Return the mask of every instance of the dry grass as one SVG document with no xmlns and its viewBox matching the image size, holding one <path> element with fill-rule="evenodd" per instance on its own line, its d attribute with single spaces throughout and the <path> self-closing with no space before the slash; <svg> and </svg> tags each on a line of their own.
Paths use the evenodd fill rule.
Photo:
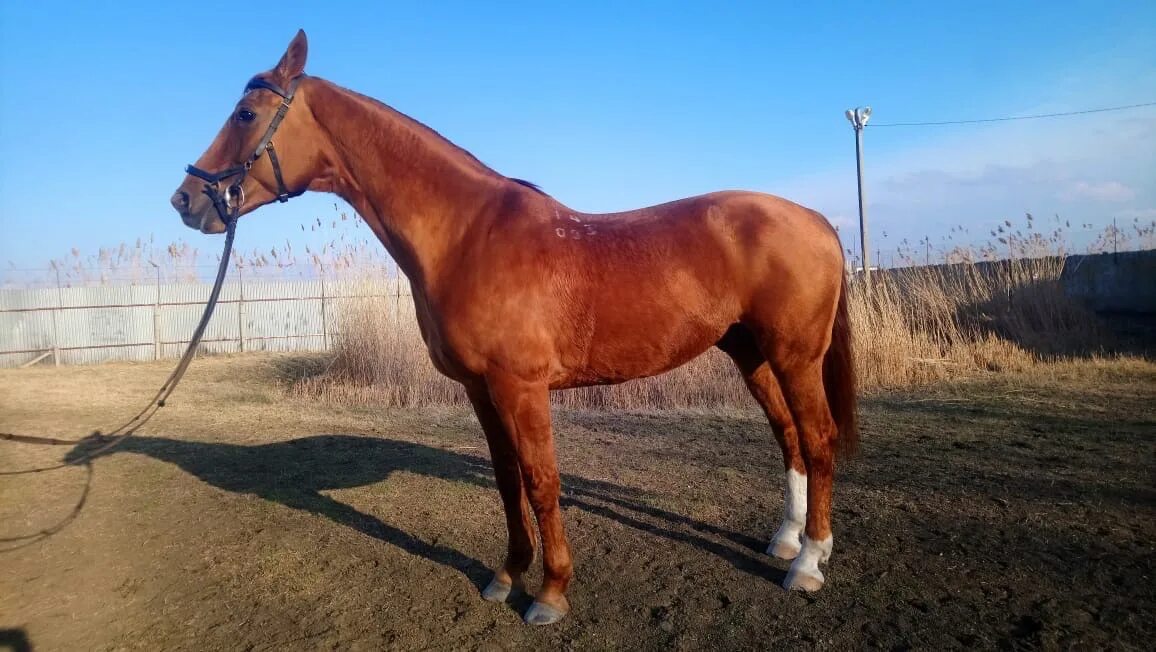
<svg viewBox="0 0 1156 652">
<path fill-rule="evenodd" d="M 10 261 L 0 271 L 0 288 L 66 287 L 151 284 L 160 281 L 164 283 L 195 283 L 211 281 L 220 261 L 218 245 L 210 242 L 206 251 L 181 239 L 164 245 L 151 236 L 111 247 L 101 247 L 94 252 L 72 247 L 67 255 L 50 260 L 45 268 L 19 269 Z M 335 205 L 334 215 L 326 219 L 320 217 L 298 226 L 302 232 L 318 233 L 327 239 L 320 244 L 300 245 L 298 251 L 287 238 L 282 245 L 250 250 L 234 249 L 230 260 L 233 273 L 249 279 L 290 280 L 306 278 L 360 276 L 372 273 L 379 275 L 396 272 L 397 267 L 379 243 L 366 233 L 362 220 L 343 212 Z"/>
<path fill-rule="evenodd" d="M 1064 257 L 1053 256 L 988 263 L 965 263 L 943 267 L 904 268 L 877 274 L 870 288 L 860 281 L 853 285 L 850 317 L 854 325 L 857 366 L 863 386 L 894 388 L 983 371 L 1022 370 L 1071 355 L 1099 354 L 1106 336 L 1096 315 L 1079 303 L 1065 295 L 1059 281 L 1065 261 Z"/>
<path fill-rule="evenodd" d="M 875 275 L 870 288 L 860 279 L 853 282 L 850 309 L 855 331 L 856 363 L 864 389 L 899 388 L 947 379 L 1007 371 L 1025 371 L 1066 357 L 1098 355 L 1105 336 L 1094 313 L 1065 296 L 1059 283 L 1065 258 L 1054 256 L 992 263 L 968 263 L 945 267 L 897 269 Z M 408 298 L 373 296 L 350 303 L 340 316 L 332 361 L 323 372 L 297 381 L 292 392 L 336 403 L 401 406 L 456 405 L 466 402 L 460 388 L 434 370 L 425 351 Z M 585 388 L 554 394 L 557 405 L 573 408 L 646 410 L 735 408 L 750 405 L 746 390 L 728 358 L 715 349 L 688 364 L 664 375 L 614 386 Z"/>
<path fill-rule="evenodd" d="M 348 300 L 337 314 L 338 327 L 331 340 L 332 360 L 322 374 L 305 377 L 294 385 L 294 392 L 317 396 L 330 402 L 395 406 L 454 405 L 465 404 L 466 398 L 459 385 L 434 370 L 420 336 L 411 299 L 407 296 L 388 296 L 386 292 L 377 291 L 367 280 L 365 298 Z"/>
<path fill-rule="evenodd" d="M 459 385 L 443 376 L 433 368 L 419 333 L 411 300 L 406 296 L 387 296 L 367 285 L 365 298 L 349 301 L 339 314 L 337 331 L 332 340 L 333 356 L 321 373 L 306 376 L 293 384 L 292 393 L 335 403 L 407 407 L 466 404 L 467 400 Z M 555 403 L 563 407 L 630 410 L 735 407 L 746 406 L 749 400 L 745 387 L 726 356 L 716 350 L 670 373 L 617 386 L 583 388 L 554 394 Z"/>
</svg>

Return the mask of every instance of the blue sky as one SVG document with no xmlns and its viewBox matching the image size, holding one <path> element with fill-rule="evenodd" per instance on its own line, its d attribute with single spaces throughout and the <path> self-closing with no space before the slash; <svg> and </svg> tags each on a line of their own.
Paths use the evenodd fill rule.
<svg viewBox="0 0 1156 652">
<path fill-rule="evenodd" d="M 534 3 L 243 3 L 84 3 L 14 0 L 0 8 L 0 264 L 37 268 L 77 247 L 84 253 L 151 235 L 160 243 L 183 240 L 212 252 L 219 242 L 185 229 L 167 203 L 185 164 L 196 159 L 210 141 L 251 74 L 272 67 L 299 26 L 310 35 L 309 72 L 380 99 L 432 126 L 501 173 L 533 180 L 564 203 L 584 211 L 622 210 L 729 187 L 777 193 L 824 212 L 851 242 L 856 228 L 853 132 L 841 113 L 848 107 L 870 103 L 877 123 L 1019 115 L 1156 101 L 1156 2 L 785 3 L 572 3 L 566 8 Z M 864 135 L 873 248 L 890 249 L 902 238 L 941 237 L 960 224 L 977 240 L 1005 218 L 1059 214 L 1074 223 L 1156 218 L 1156 107 L 1071 118 L 946 127 L 869 128 Z M 334 215 L 333 196 L 312 195 L 247 216 L 237 238 L 245 250 L 291 241 L 298 247 L 334 235 L 302 232 L 299 224 Z"/>
</svg>

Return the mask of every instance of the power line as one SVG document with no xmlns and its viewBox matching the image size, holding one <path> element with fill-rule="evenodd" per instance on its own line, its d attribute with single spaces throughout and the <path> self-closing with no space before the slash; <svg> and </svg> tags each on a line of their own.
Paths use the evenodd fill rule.
<svg viewBox="0 0 1156 652">
<path fill-rule="evenodd" d="M 1074 111 L 1054 113 L 978 119 L 942 121 L 892 123 L 871 123 L 869 127 L 896 127 L 919 126 L 934 126 L 999 122 L 1061 117 L 1097 113 L 1124 110 L 1145 107 L 1156 106 L 1156 102 L 1145 103 Z"/>
</svg>

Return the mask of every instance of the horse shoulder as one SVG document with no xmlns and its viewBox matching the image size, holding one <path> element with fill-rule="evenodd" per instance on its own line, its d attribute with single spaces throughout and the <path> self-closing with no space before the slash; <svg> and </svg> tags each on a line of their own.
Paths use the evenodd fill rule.
<svg viewBox="0 0 1156 652">
<path fill-rule="evenodd" d="M 564 319 L 558 285 L 560 258 L 567 254 L 550 239 L 549 222 L 530 215 L 499 215 L 472 234 L 472 240 L 461 248 L 445 276 L 451 280 L 439 289 L 436 305 L 438 339 L 444 355 L 453 359 L 471 375 L 483 375 L 495 365 L 521 376 L 547 376 L 554 365 L 554 324 Z"/>
</svg>

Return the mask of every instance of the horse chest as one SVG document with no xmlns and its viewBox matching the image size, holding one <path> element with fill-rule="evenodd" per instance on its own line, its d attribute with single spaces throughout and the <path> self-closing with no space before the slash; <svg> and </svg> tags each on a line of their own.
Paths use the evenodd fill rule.
<svg viewBox="0 0 1156 652">
<path fill-rule="evenodd" d="M 463 382 L 478 375 L 477 372 L 471 370 L 465 361 L 460 348 L 453 345 L 447 326 L 432 309 L 425 297 L 415 293 L 415 313 L 420 333 L 432 363 L 438 371 L 449 378 Z"/>
</svg>

